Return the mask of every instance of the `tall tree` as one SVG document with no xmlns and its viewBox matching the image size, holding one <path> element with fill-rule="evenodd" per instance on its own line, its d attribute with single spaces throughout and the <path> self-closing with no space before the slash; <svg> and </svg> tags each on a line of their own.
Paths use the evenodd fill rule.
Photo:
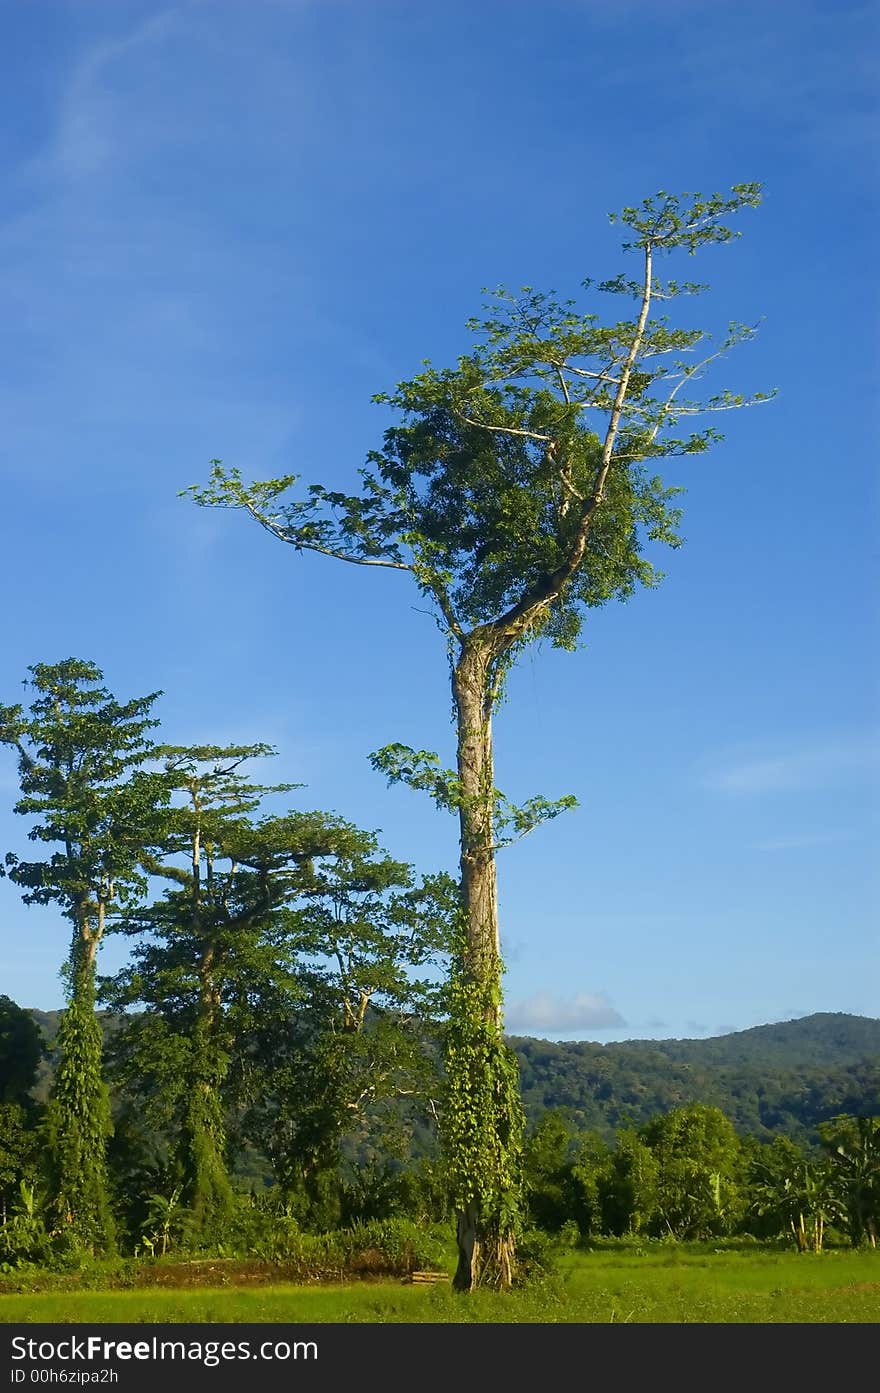
<svg viewBox="0 0 880 1393">
<path fill-rule="evenodd" d="M 445 770 L 436 755 L 394 744 L 373 757 L 386 776 L 425 790 L 459 819 L 462 927 L 447 1067 L 450 1087 L 445 1126 L 458 1214 L 458 1288 L 512 1281 L 522 1125 L 515 1068 L 502 1041 L 500 949 L 496 889 L 496 851 L 575 801 L 536 798 L 517 809 L 495 789 L 491 722 L 506 673 L 522 648 L 542 636 L 563 649 L 576 646 L 585 612 L 660 579 L 642 550 L 646 541 L 678 545 L 676 493 L 648 468 L 656 458 L 704 451 L 717 436 L 709 427 L 681 435 L 676 428 L 699 412 L 727 410 L 747 403 L 729 391 L 700 402 L 687 395 L 708 364 L 754 331 L 734 324 L 720 345 L 700 355 L 704 330 L 674 327 L 655 307 L 704 287 L 658 279 L 655 262 L 664 254 L 731 240 L 727 217 L 760 202 L 760 186 L 742 183 L 727 196 L 658 195 L 619 214 L 643 265 L 637 280 L 621 275 L 595 289 L 635 300 L 634 314 L 606 325 L 593 313 L 527 288 L 519 296 L 497 291 L 489 319 L 471 322 L 477 343 L 452 369 L 426 369 L 379 400 L 400 412 L 401 422 L 386 431 L 382 450 L 371 452 L 359 495 L 346 495 L 313 483 L 302 501 L 287 496 L 296 475 L 246 485 L 239 472 L 214 461 L 209 485 L 189 490 L 198 503 L 243 508 L 280 541 L 351 563 L 409 572 L 434 607 L 449 646 L 457 744 L 456 769 Z"/>
<path fill-rule="evenodd" d="M 158 830 L 157 812 L 169 795 L 164 776 L 145 766 L 154 752 L 149 732 L 157 723 L 150 714 L 159 692 L 120 703 L 101 684 L 104 674 L 91 662 L 71 658 L 53 665 L 39 664 L 29 668 L 33 699 L 27 712 L 22 705 L 0 707 L 0 741 L 18 752 L 21 795 L 14 810 L 35 819 L 28 838 L 54 849 L 41 859 L 29 861 L 10 851 L 5 858 L 7 874 L 21 887 L 26 904 L 58 904 L 71 924 L 72 936 L 65 969 L 68 1003 L 58 1037 L 60 1059 L 49 1110 L 56 1213 L 64 1232 L 97 1252 L 113 1246 L 113 1229 L 106 1184 L 106 1142 L 111 1129 L 109 1099 L 103 1078 L 101 1027 L 95 1011 L 95 968 L 98 951 L 113 916 L 136 901 L 146 888 L 141 857 Z"/>
</svg>

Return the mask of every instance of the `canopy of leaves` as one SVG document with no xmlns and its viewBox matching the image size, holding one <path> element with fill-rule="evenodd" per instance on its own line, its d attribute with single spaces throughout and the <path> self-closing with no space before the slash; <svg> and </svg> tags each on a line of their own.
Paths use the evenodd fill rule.
<svg viewBox="0 0 880 1393">
<path fill-rule="evenodd" d="M 689 392 L 711 362 L 754 331 L 734 324 L 717 346 L 706 348 L 707 332 L 649 315 L 653 305 L 699 292 L 704 286 L 656 279 L 652 258 L 677 248 L 686 252 L 739 235 L 726 224 L 729 217 L 760 202 L 760 186 L 742 183 L 726 195 L 659 195 L 619 215 L 644 263 L 642 278 L 583 283 L 590 293 L 636 298 L 634 314 L 606 323 L 595 308 L 526 288 L 517 294 L 496 290 L 484 318 L 470 321 L 475 344 L 452 368 L 438 369 L 426 361 L 422 372 L 376 398 L 398 415 L 361 473 L 360 493 L 347 494 L 312 483 L 301 500 L 288 494 L 296 475 L 246 485 L 238 471 L 213 460 L 209 486 L 188 490 L 200 503 L 245 508 L 273 534 L 295 546 L 355 562 L 411 570 L 424 593 L 435 601 L 446 631 L 459 637 L 478 626 L 505 623 L 523 603 L 529 608 L 527 625 L 507 636 L 512 644 L 541 632 L 563 648 L 576 643 L 585 611 L 659 579 L 645 544 L 678 545 L 678 487 L 665 484 L 652 466 L 661 457 L 702 452 L 718 436 L 710 427 L 678 430 L 690 418 L 767 399 L 725 392 L 697 400 Z"/>
<path fill-rule="evenodd" d="M 23 888 L 25 903 L 58 903 L 75 918 L 92 910 L 96 901 L 126 905 L 141 895 L 146 882 L 141 870 L 142 852 L 159 833 L 158 812 L 171 794 L 165 775 L 146 767 L 155 750 L 149 732 L 157 723 L 150 714 L 159 692 L 120 703 L 101 684 L 103 674 L 93 663 L 71 658 L 54 665 L 38 664 L 29 669 L 34 697 L 27 712 L 22 705 L 0 707 L 0 742 L 12 746 L 18 754 L 21 794 L 14 811 L 36 819 L 28 834 L 31 840 L 59 848 L 41 860 L 28 861 L 9 851 L 4 858 L 9 876 Z"/>
<path fill-rule="evenodd" d="M 30 1012 L 21 1008 L 7 996 L 1 995 L 0 1000 L 0 1103 L 18 1103 L 28 1099 L 35 1083 L 39 1066 L 45 1052 L 42 1036 Z"/>
</svg>

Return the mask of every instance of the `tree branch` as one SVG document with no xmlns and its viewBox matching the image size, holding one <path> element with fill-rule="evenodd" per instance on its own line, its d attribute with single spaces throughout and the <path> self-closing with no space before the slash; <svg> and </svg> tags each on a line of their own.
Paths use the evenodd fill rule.
<svg viewBox="0 0 880 1393">
<path fill-rule="evenodd" d="M 642 301 L 634 333 L 622 370 L 603 445 L 601 457 L 592 491 L 586 500 L 578 527 L 567 557 L 561 566 L 544 577 L 502 616 L 478 627 L 475 632 L 489 640 L 492 650 L 497 654 L 507 651 L 519 637 L 562 591 L 576 571 L 583 557 L 593 516 L 603 500 L 605 483 L 611 466 L 621 418 L 632 372 L 643 341 L 651 304 L 652 288 L 652 244 L 649 240 L 645 246 L 645 262 Z"/>
<path fill-rule="evenodd" d="M 461 421 L 476 428 L 496 433 L 527 438 L 543 443 L 551 442 L 553 437 L 545 434 L 511 426 L 492 424 L 469 417 L 460 412 L 455 412 Z"/>
<path fill-rule="evenodd" d="M 308 550 L 332 557 L 353 564 L 382 567 L 412 572 L 414 567 L 405 563 L 377 558 L 360 557 L 338 550 L 324 547 L 304 539 L 295 533 L 282 527 L 256 509 L 250 501 L 245 500 L 244 507 L 259 524 L 281 541 L 294 546 L 299 550 Z"/>
</svg>

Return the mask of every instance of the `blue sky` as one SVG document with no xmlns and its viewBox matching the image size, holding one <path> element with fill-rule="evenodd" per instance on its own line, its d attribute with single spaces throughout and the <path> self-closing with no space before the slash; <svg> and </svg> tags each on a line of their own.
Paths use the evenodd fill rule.
<svg viewBox="0 0 880 1393">
<path fill-rule="evenodd" d="M 453 361 L 485 284 L 534 285 L 573 294 L 584 277 L 615 275 L 623 263 L 605 213 L 661 188 L 712 189 L 755 178 L 766 183 L 765 206 L 742 217 L 743 239 L 682 266 L 714 289 L 689 307 L 703 325 L 764 319 L 759 339 L 720 365 L 717 387 L 780 390 L 774 403 L 723 418 L 727 441 L 709 455 L 671 463 L 670 481 L 686 484 L 685 548 L 666 557 L 664 586 L 594 615 L 576 656 L 533 649 L 516 670 L 496 728 L 498 784 L 513 796 L 577 794 L 581 807 L 503 854 L 499 867 L 511 1029 L 599 1039 L 706 1034 L 826 1010 L 880 1015 L 877 858 L 878 802 L 876 386 L 876 166 L 877 10 L 874 4 L 677 0 L 667 3 L 260 0 L 169 5 L 74 2 L 7 7 L 0 88 L 0 301 L 3 638 L 0 701 L 18 700 L 27 664 L 74 655 L 94 659 L 120 697 L 162 688 L 163 736 L 175 741 L 270 740 L 281 751 L 272 774 L 306 782 L 298 805 L 337 809 L 424 870 L 455 866 L 455 825 L 407 790 L 385 788 L 366 755 L 392 739 L 452 754 L 443 642 L 404 577 L 294 555 L 237 514 L 201 510 L 176 496 L 218 456 L 255 478 L 289 471 L 345 487 L 389 419 L 369 398 L 431 360 Z M 51 910 L 25 909 L 7 880 L 0 883 L 1 992 L 42 1009 L 59 1006 L 66 930 Z M 0 847 L 21 847 L 27 827 L 13 814 L 15 762 L 0 758 Z M 122 943 L 108 943 L 104 967 L 121 962 Z"/>
</svg>

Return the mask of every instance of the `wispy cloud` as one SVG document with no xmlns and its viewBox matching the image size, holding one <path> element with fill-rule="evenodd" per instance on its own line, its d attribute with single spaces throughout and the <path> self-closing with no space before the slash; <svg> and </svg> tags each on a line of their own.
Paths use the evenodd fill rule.
<svg viewBox="0 0 880 1393">
<path fill-rule="evenodd" d="M 565 1031 L 579 1031 L 623 1026 L 627 1023 L 603 993 L 580 992 L 568 997 L 548 991 L 540 991 L 525 999 L 512 1003 L 506 1014 L 506 1026 L 512 1031 L 537 1031 L 557 1033 Z"/>
<path fill-rule="evenodd" d="M 120 119 L 117 96 L 111 79 L 121 63 L 134 53 L 169 38 L 179 21 L 179 15 L 172 9 L 153 16 L 126 35 L 95 44 L 83 54 L 75 66 L 61 98 L 57 128 L 52 142 L 36 165 L 41 172 L 73 180 L 101 172 L 112 158 L 121 154 L 132 133 Z M 149 140 L 154 143 L 157 131 L 155 115 L 150 123 Z"/>
<path fill-rule="evenodd" d="M 796 833 L 765 839 L 756 843 L 756 848 L 761 851 L 772 852 L 807 849 L 842 844 L 853 840 L 855 833 L 843 831 L 829 831 L 827 832 L 814 832 Z"/>
<path fill-rule="evenodd" d="M 873 774 L 880 764 L 880 736 L 871 733 L 821 740 L 797 747 L 790 747 L 760 754 L 732 754 L 709 773 L 706 781 L 710 786 L 724 792 L 749 795 L 827 787 Z"/>
</svg>

